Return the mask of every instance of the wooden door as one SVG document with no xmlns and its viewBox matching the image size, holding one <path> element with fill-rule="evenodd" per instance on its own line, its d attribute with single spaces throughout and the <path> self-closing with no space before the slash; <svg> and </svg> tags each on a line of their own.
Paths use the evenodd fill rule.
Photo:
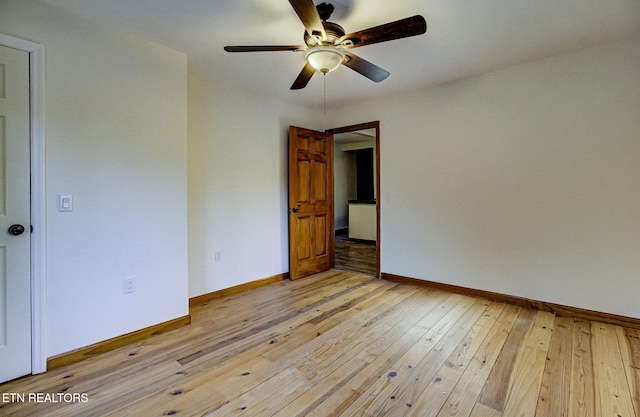
<svg viewBox="0 0 640 417">
<path fill-rule="evenodd" d="M 0 45 L 0 382 L 12 379 L 31 373 L 31 325 L 30 230 L 30 165 L 29 130 L 29 58 L 28 53 Z"/>
<path fill-rule="evenodd" d="M 289 241 L 290 279 L 296 279 L 329 269 L 334 266 L 333 251 L 334 238 L 333 175 L 333 135 L 322 132 L 291 126 L 289 130 Z"/>
</svg>

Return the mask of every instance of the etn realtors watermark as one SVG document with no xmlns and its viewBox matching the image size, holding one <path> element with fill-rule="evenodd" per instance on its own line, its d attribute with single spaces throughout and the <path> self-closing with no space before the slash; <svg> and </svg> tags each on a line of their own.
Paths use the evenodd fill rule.
<svg viewBox="0 0 640 417">
<path fill-rule="evenodd" d="M 89 401 L 88 393 L 45 393 L 41 392 L 27 393 L 20 393 L 8 392 L 6 393 L 1 393 L 0 398 L 0 403 L 85 403 Z"/>
</svg>

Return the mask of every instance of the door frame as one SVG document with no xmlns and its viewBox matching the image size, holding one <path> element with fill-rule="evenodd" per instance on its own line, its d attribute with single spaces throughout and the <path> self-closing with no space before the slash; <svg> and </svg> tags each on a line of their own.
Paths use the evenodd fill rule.
<svg viewBox="0 0 640 417">
<path fill-rule="evenodd" d="M 30 110 L 29 121 L 30 125 L 31 221 L 32 231 L 30 237 L 31 253 L 30 257 L 31 305 L 31 374 L 46 372 L 47 360 L 45 349 L 45 333 L 46 247 L 46 222 L 45 158 L 44 111 L 44 49 L 42 45 L 0 33 L 0 45 L 27 52 L 29 56 L 30 88 Z"/>
<path fill-rule="evenodd" d="M 327 133 L 335 134 L 351 132 L 368 129 L 375 129 L 375 166 L 376 168 L 374 174 L 375 182 L 376 204 L 376 277 L 381 278 L 381 253 L 380 224 L 381 220 L 380 197 L 380 120 L 376 121 L 368 122 L 352 125 L 329 129 L 326 130 Z M 333 234 L 334 243 L 332 242 L 333 259 L 335 259 L 335 234 Z M 333 224 L 331 228 L 335 228 L 335 224 Z"/>
</svg>

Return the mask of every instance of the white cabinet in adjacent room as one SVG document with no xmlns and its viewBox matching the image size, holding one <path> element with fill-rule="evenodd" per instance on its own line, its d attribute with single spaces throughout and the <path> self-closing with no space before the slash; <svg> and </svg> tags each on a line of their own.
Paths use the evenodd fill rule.
<svg viewBox="0 0 640 417">
<path fill-rule="evenodd" d="M 374 241 L 376 240 L 376 206 L 375 201 L 358 202 L 350 201 L 349 204 L 349 238 L 356 239 Z"/>
</svg>

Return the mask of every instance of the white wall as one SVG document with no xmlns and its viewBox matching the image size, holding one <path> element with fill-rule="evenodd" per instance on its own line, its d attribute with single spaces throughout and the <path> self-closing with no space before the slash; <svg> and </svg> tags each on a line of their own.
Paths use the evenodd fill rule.
<svg viewBox="0 0 640 417">
<path fill-rule="evenodd" d="M 288 202 L 287 198 L 288 180 L 288 126 L 295 125 L 316 129 L 322 128 L 316 112 L 286 103 L 230 88 L 190 65 L 189 73 L 189 266 L 190 280 L 189 291 L 191 297 L 288 272 Z M 214 254 L 219 250 L 222 261 L 215 262 Z"/>
<path fill-rule="evenodd" d="M 46 355 L 51 356 L 188 314 L 187 211 L 187 60 L 184 54 L 121 34 L 99 29 L 49 7 L 19 0 L 3 0 L 0 12 L 0 32 L 42 44 L 45 49 L 45 89 L 47 258 L 46 273 Z M 73 194 L 75 211 L 61 214 L 57 210 L 57 196 L 61 193 Z M 136 277 L 136 293 L 123 295 L 123 278 Z"/>
<path fill-rule="evenodd" d="M 355 153 L 343 151 L 341 145 L 334 146 L 334 200 L 335 228 L 336 230 L 348 228 L 348 199 L 356 199 L 356 168 Z"/>
<path fill-rule="evenodd" d="M 639 318 L 640 266 L 640 42 L 637 38 L 454 82 L 424 91 L 336 109 L 329 116 L 333 127 L 374 120 L 381 121 L 381 222 L 382 272 L 470 287 Z"/>
</svg>

